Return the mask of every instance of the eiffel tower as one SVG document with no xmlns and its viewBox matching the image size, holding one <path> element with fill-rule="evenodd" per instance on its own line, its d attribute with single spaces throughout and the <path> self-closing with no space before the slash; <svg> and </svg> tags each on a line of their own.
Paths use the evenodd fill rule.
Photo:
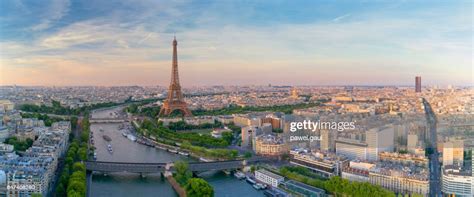
<svg viewBox="0 0 474 197">
<path fill-rule="evenodd" d="M 163 116 L 164 115 L 170 115 L 173 111 L 178 110 L 182 112 L 184 116 L 192 116 L 191 112 L 188 108 L 186 102 L 184 101 L 179 80 L 178 70 L 177 49 L 177 43 L 176 38 L 174 38 L 173 43 L 173 52 L 172 69 L 170 86 L 169 87 L 167 99 L 165 100 L 161 109 L 160 110 L 159 117 Z"/>
</svg>

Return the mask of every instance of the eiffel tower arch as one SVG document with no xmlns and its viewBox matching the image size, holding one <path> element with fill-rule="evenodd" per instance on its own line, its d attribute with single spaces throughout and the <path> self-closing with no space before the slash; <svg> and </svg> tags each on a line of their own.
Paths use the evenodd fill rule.
<svg viewBox="0 0 474 197">
<path fill-rule="evenodd" d="M 192 116 L 191 112 L 188 108 L 186 103 L 184 100 L 179 81 L 178 67 L 177 52 L 177 42 L 175 37 L 173 43 L 173 57 L 172 64 L 171 81 L 169 86 L 167 98 L 164 102 L 160 110 L 159 117 L 166 116 L 170 115 L 173 111 L 178 110 L 182 112 L 186 116 Z"/>
</svg>

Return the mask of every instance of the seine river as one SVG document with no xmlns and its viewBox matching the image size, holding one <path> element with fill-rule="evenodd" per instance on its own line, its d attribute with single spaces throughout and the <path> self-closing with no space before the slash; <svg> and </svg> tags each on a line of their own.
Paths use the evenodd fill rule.
<svg viewBox="0 0 474 197">
<path fill-rule="evenodd" d="M 94 137 L 98 161 L 137 162 L 154 162 L 159 163 L 179 160 L 194 161 L 194 159 L 149 147 L 133 142 L 122 136 L 119 130 L 120 123 L 94 123 L 90 126 Z M 108 196 L 119 197 L 123 196 L 148 197 L 158 197 L 178 196 L 166 180 L 162 180 L 159 174 L 149 174 L 142 178 L 139 174 L 125 173 L 116 173 L 106 175 L 94 174 L 92 178 L 92 183 L 90 187 L 90 196 L 95 197 L 103 197 Z M 243 181 L 238 180 L 231 175 L 227 175 L 222 172 L 205 172 L 198 175 L 207 180 L 214 188 L 216 197 L 224 197 L 263 196 L 263 193 L 254 189 L 251 185 Z M 92 118 L 112 118 L 111 112 L 120 111 L 120 108 L 114 108 L 109 110 L 97 111 L 92 114 Z M 111 155 L 107 150 L 107 142 L 103 139 L 102 135 L 107 135 L 113 140 L 109 143 L 113 146 L 113 152 Z"/>
</svg>

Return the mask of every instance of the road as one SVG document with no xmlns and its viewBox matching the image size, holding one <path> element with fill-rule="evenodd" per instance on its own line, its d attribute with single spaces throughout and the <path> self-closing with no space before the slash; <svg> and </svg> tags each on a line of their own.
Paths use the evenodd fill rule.
<svg viewBox="0 0 474 197">
<path fill-rule="evenodd" d="M 435 115 L 430 105 L 427 100 L 423 98 L 423 103 L 426 117 L 429 129 L 429 143 L 427 147 L 429 155 L 428 156 L 429 160 L 430 174 L 430 189 L 429 196 L 434 197 L 442 196 L 441 191 L 440 176 L 441 170 L 439 160 L 439 153 L 437 149 L 437 120 Z"/>
</svg>

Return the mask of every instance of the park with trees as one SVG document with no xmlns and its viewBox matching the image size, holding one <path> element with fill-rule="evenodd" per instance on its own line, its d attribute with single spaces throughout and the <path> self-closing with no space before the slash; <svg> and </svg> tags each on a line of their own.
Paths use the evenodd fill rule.
<svg viewBox="0 0 474 197">
<path fill-rule="evenodd" d="M 394 193 L 379 186 L 373 185 L 369 183 L 355 182 L 356 181 L 351 182 L 338 176 L 334 176 L 328 179 L 320 177 L 309 170 L 305 168 L 301 167 L 294 167 L 286 166 L 279 169 L 279 174 L 289 179 L 301 182 L 311 186 L 319 188 L 324 189 L 335 196 L 351 196 L 355 197 L 372 196 L 384 196 L 388 197 L 392 196 L 395 197 L 395 193 Z"/>
<path fill-rule="evenodd" d="M 86 170 L 85 165 L 83 162 L 87 160 L 88 156 L 88 142 L 90 131 L 90 124 L 88 118 L 84 118 L 82 121 L 82 127 L 83 129 L 78 139 L 72 139 L 70 135 L 71 142 L 65 156 L 63 169 L 62 169 L 58 184 L 56 187 L 55 194 L 56 197 L 82 197 L 86 195 Z"/>
</svg>

